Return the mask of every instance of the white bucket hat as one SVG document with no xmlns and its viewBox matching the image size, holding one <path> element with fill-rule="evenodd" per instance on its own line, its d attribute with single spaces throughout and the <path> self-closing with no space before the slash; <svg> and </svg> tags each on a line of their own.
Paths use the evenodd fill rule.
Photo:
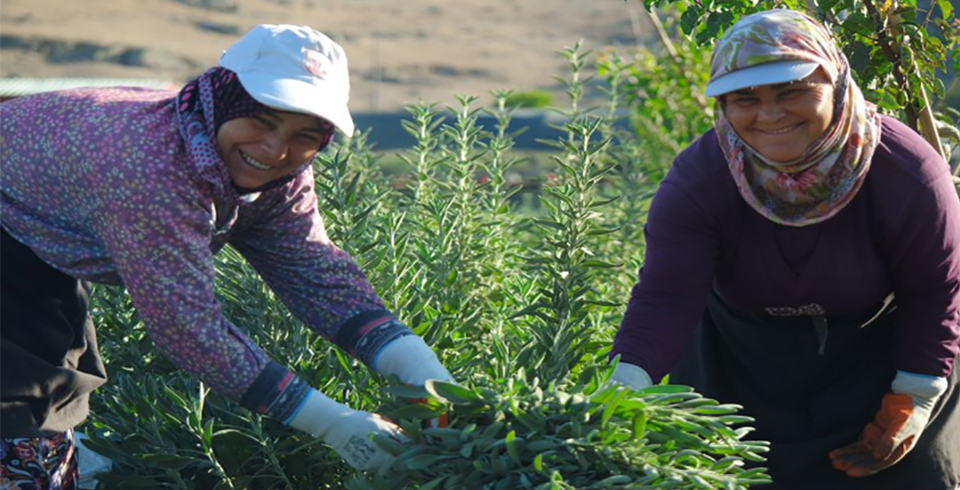
<svg viewBox="0 0 960 490">
<path fill-rule="evenodd" d="M 347 136 L 353 136 L 355 126 L 348 109 L 349 89 L 349 75 L 346 55 L 341 47 L 324 34 L 306 26 L 264 24 L 256 27 L 225 51 L 219 61 L 219 65 L 236 73 L 242 85 L 255 100 L 274 109 L 315 115 L 330 122 Z"/>
</svg>

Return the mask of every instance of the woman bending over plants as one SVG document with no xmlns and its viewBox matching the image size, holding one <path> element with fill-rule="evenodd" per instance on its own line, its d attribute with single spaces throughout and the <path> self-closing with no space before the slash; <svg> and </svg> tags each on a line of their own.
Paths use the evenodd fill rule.
<svg viewBox="0 0 960 490">
<path fill-rule="evenodd" d="M 878 114 L 851 78 L 850 66 L 826 29 L 804 14 L 787 10 L 772 10 L 745 17 L 725 33 L 715 47 L 707 96 L 715 97 L 719 107 L 713 128 L 680 154 L 653 199 L 646 231 L 647 257 L 612 349 L 621 359 L 612 377 L 621 383 L 640 389 L 669 373 L 671 382 L 691 385 L 706 396 L 743 405 L 745 413 L 756 418 L 756 438 L 771 441 L 768 468 L 776 489 L 952 489 L 960 485 L 960 394 L 957 358 L 960 347 L 960 207 L 947 164 L 928 143 L 898 120 Z"/>
<path fill-rule="evenodd" d="M 399 427 L 374 414 L 353 410 L 323 395 L 274 361 L 223 315 L 214 294 L 214 254 L 227 244 L 237 249 L 254 267 L 295 316 L 381 374 L 397 376 L 404 383 L 421 384 L 428 379 L 452 379 L 430 348 L 389 312 L 353 259 L 329 241 L 318 211 L 311 162 L 328 145 L 337 129 L 349 136 L 355 129 L 347 107 L 349 88 L 347 61 L 342 48 L 321 33 L 305 26 L 260 25 L 223 53 L 219 63 L 177 92 L 129 88 L 81 89 L 41 94 L 0 104 L 2 154 L 2 389 L 0 393 L 1 487 L 35 484 L 41 488 L 75 488 L 78 480 L 72 429 L 87 417 L 89 393 L 107 380 L 88 307 L 87 281 L 124 285 L 154 342 L 173 362 L 248 409 L 267 414 L 323 439 L 356 469 L 375 470 L 389 464 L 393 457 L 368 438 L 371 433 L 401 438 Z"/>
</svg>

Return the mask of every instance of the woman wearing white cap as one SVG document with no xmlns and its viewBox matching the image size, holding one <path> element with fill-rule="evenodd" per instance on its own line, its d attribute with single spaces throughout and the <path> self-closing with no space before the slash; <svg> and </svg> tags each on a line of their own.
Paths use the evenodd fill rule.
<svg viewBox="0 0 960 490">
<path fill-rule="evenodd" d="M 83 89 L 36 95 L 0 104 L 2 140 L 2 392 L 0 396 L 1 487 L 71 488 L 77 484 L 71 430 L 87 416 L 89 392 L 106 381 L 87 307 L 86 281 L 125 285 L 153 341 L 171 361 L 246 408 L 268 414 L 324 439 L 352 466 L 370 471 L 387 465 L 392 457 L 367 438 L 371 432 L 400 438 L 397 426 L 375 415 L 350 409 L 316 391 L 275 361 L 223 316 L 214 294 L 214 253 L 228 243 L 237 249 L 256 269 L 293 314 L 381 374 L 394 375 L 407 384 L 421 384 L 428 379 L 452 379 L 430 348 L 389 312 L 352 259 L 328 240 L 318 211 L 311 162 L 330 141 L 336 128 L 350 136 L 354 129 L 347 105 L 349 86 L 346 56 L 341 47 L 319 32 L 304 26 L 259 25 L 224 53 L 218 64 L 176 93 L 135 88 Z"/>
<path fill-rule="evenodd" d="M 756 420 L 754 438 L 771 441 L 768 465 L 776 489 L 952 489 L 960 485 L 960 392 L 957 388 L 960 290 L 960 207 L 947 164 L 919 135 L 893 118 L 879 115 L 851 78 L 849 65 L 825 28 L 801 13 L 774 9 L 745 17 L 723 35 L 715 47 L 707 96 L 716 97 L 719 111 L 713 128 L 679 155 L 652 202 L 646 229 L 646 259 L 614 344 L 613 355 L 621 356 L 613 380 L 639 389 L 671 373 L 670 382 L 690 385 L 710 397 L 741 404 Z"/>
</svg>

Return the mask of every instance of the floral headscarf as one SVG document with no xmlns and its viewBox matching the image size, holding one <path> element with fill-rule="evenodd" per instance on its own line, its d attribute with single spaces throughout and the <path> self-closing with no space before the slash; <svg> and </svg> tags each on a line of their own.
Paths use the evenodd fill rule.
<svg viewBox="0 0 960 490">
<path fill-rule="evenodd" d="M 791 162 L 780 163 L 769 161 L 739 137 L 721 109 L 714 122 L 719 141 L 740 194 L 753 209 L 776 223 L 799 227 L 821 222 L 835 215 L 853 199 L 867 175 L 874 150 L 879 141 L 880 120 L 874 105 L 866 102 L 859 88 L 851 79 L 848 62 L 826 29 L 810 17 L 795 11 L 781 9 L 762 12 L 743 18 L 719 40 L 714 50 L 711 71 L 711 80 L 741 69 L 775 61 L 798 60 L 819 63 L 834 87 L 834 108 L 832 121 L 823 134 L 809 146 L 801 157 Z"/>
</svg>

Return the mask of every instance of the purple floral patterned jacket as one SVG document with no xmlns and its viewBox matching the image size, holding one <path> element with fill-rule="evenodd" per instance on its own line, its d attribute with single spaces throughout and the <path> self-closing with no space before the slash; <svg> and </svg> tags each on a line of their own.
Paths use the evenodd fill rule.
<svg viewBox="0 0 960 490">
<path fill-rule="evenodd" d="M 329 241 L 318 211 L 312 171 L 308 166 L 283 185 L 262 192 L 239 197 L 234 203 L 215 202 L 209 171 L 198 172 L 196 156 L 178 130 L 173 100 L 176 92 L 129 88 L 75 90 L 36 95 L 0 104 L 0 145 L 2 149 L 2 227 L 53 267 L 79 279 L 125 286 L 153 341 L 175 364 L 200 378 L 213 389 L 251 408 L 285 420 L 302 400 L 308 387 L 265 353 L 223 315 L 214 293 L 214 254 L 229 243 L 249 261 L 293 314 L 322 335 L 368 363 L 383 345 L 410 330 L 393 319 L 354 260 Z M 214 174 L 228 180 L 225 170 Z"/>
</svg>

